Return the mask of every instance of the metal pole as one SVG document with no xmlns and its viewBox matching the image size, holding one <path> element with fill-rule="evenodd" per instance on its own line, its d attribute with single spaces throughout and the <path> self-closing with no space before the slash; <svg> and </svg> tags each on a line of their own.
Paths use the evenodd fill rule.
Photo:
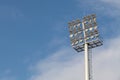
<svg viewBox="0 0 120 80">
<path fill-rule="evenodd" d="M 86 42 L 84 46 L 85 52 L 85 80 L 90 80 L 90 66 L 89 63 L 90 65 L 89 61 L 89 57 L 88 44 Z"/>
</svg>

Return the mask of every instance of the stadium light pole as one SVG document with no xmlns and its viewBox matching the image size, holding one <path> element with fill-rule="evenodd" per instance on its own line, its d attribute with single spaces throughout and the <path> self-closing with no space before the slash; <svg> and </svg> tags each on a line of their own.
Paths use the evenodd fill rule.
<svg viewBox="0 0 120 80">
<path fill-rule="evenodd" d="M 96 15 L 94 14 L 91 15 L 85 16 L 81 22 L 79 19 L 78 19 L 74 21 L 68 23 L 69 26 L 67 27 L 69 27 L 70 37 L 72 47 L 78 52 L 80 52 L 84 51 L 85 53 L 85 80 L 90 80 L 92 79 L 91 70 L 91 61 L 90 63 L 91 59 L 89 50 L 96 47 L 103 45 L 103 42 L 100 38 L 99 33 L 97 28 Z"/>
</svg>

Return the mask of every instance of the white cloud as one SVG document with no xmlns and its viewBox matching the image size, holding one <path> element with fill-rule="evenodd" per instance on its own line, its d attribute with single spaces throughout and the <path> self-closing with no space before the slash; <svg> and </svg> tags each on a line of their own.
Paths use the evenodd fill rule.
<svg viewBox="0 0 120 80">
<path fill-rule="evenodd" d="M 67 79 L 71 80 L 76 77 L 76 75 L 80 75 L 79 74 L 73 75 L 73 73 L 77 71 L 78 74 L 79 72 L 77 69 L 81 67 L 79 63 L 78 65 L 77 62 L 82 62 L 82 58 L 79 56 L 79 58 L 77 58 L 78 55 L 71 54 L 71 52 L 74 52 L 72 51 L 69 49 L 62 49 L 60 50 L 50 57 L 46 59 L 45 60 L 38 63 L 36 67 L 37 70 L 36 70 L 38 74 L 37 75 L 33 75 L 31 79 L 32 80 L 48 80 L 46 79 L 53 80 L 57 80 L 55 79 L 60 80 L 60 79 L 65 80 L 63 79 L 69 80 Z M 72 76 L 73 78 L 72 78 L 68 76 Z M 75 58 L 76 55 L 76 59 Z M 73 64 L 74 63 L 76 64 Z M 62 78 L 59 78 L 60 77 Z"/>
<path fill-rule="evenodd" d="M 120 8 L 120 0 L 101 0 L 102 2 L 109 3 L 109 4 L 114 6 L 118 8 Z"/>
<path fill-rule="evenodd" d="M 84 78 L 84 58 L 83 53 L 75 54 L 76 52 L 74 51 L 70 48 L 65 48 L 58 51 L 49 57 L 42 61 L 38 62 L 36 66 L 33 67 L 34 74 L 32 76 L 29 80 L 61 80 L 83 80 Z M 100 48 L 95 49 L 95 52 L 93 49 L 93 75 L 95 76 L 93 76 L 95 80 L 119 80 L 120 78 L 120 73 L 119 69 L 120 65 L 119 63 L 120 59 L 120 46 L 119 48 L 120 42 L 120 38 L 117 38 L 113 40 L 108 40 L 109 44 L 104 43 L 108 46 L 104 46 Z"/>
<path fill-rule="evenodd" d="M 103 14 L 105 11 L 107 15 L 113 16 L 120 16 L 119 12 L 120 14 L 120 0 L 99 0 L 101 4 L 102 1 L 102 5 L 104 2 L 104 5 L 102 7 L 104 6 L 105 7 L 101 9 L 103 9 Z M 99 3 L 98 2 L 98 4 L 99 4 Z M 118 17 L 116 17 L 116 18 L 117 18 Z"/>
<path fill-rule="evenodd" d="M 120 14 L 120 0 L 88 0 L 80 1 L 82 0 L 77 0 L 79 4 L 77 4 L 81 7 L 80 8 L 84 10 L 82 13 L 87 13 L 85 15 L 89 13 L 90 11 L 90 13 L 94 12 L 100 15 L 103 15 L 111 17 L 116 17 L 116 19 L 119 15 L 120 16 L 119 12 Z"/>
<path fill-rule="evenodd" d="M 118 39 L 115 39 L 107 42 L 109 43 L 108 46 L 101 50 L 99 50 L 95 51 L 100 53 L 95 56 L 94 57 L 94 61 L 95 59 L 94 64 L 95 72 L 94 70 L 95 74 L 94 72 L 95 75 L 95 79 L 99 80 L 103 79 L 101 80 L 107 80 L 105 79 L 110 80 L 119 80 L 120 78 L 120 73 L 119 69 L 120 65 L 119 63 L 120 59 L 120 52 L 119 48 L 120 50 L 119 44 L 120 46 L 120 38 L 116 38 Z"/>
</svg>

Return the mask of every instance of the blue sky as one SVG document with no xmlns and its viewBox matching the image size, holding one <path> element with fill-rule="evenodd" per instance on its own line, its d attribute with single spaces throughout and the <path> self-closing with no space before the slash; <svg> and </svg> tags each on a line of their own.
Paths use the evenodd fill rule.
<svg viewBox="0 0 120 80">
<path fill-rule="evenodd" d="M 120 40 L 119 36 L 120 32 L 119 31 L 120 27 L 119 20 L 120 22 L 119 16 L 120 18 L 120 1 L 116 0 L 96 0 L 98 1 L 92 0 L 5 0 L 1 0 L 0 3 L 0 65 L 0 80 L 48 80 L 47 77 L 51 80 L 61 79 L 62 80 L 69 80 L 74 79 L 79 80 L 79 78 L 83 79 L 83 77 L 81 76 L 76 75 L 76 77 L 74 74 L 79 73 L 77 69 L 82 68 L 83 71 L 83 67 L 78 67 L 83 64 L 83 54 L 76 55 L 74 50 L 71 48 L 69 39 L 69 35 L 67 25 L 68 22 L 74 20 L 78 18 L 81 19 L 85 16 L 94 13 L 97 15 L 97 20 L 100 33 L 104 40 L 104 44 L 103 48 L 98 48 L 95 52 L 99 51 L 99 53 L 96 57 L 100 56 L 101 59 L 99 60 L 95 58 L 96 61 L 100 62 L 100 64 L 94 64 L 97 70 L 93 73 L 97 73 L 99 68 L 98 65 L 103 64 L 102 58 L 109 61 L 112 57 L 109 55 L 113 55 L 112 52 L 117 51 L 115 52 L 119 57 L 119 47 Z M 114 73 L 117 70 L 113 70 L 117 67 L 115 66 L 120 66 L 120 65 L 117 65 L 118 61 L 120 58 L 117 58 L 113 56 L 116 60 L 112 59 L 113 63 L 109 64 L 108 65 L 104 65 L 103 69 L 104 71 L 107 66 L 116 65 L 107 70 L 110 71 Z M 114 77 L 109 80 L 113 79 L 116 80 L 120 79 L 120 76 L 112 76 Z M 73 74 L 68 75 L 64 76 L 62 75 L 69 73 L 70 70 L 73 70 Z M 105 54 L 102 54 L 107 52 L 112 54 L 104 55 Z M 59 73 L 59 76 L 58 74 L 59 70 L 63 71 L 63 73 Z M 101 76 L 94 77 L 99 80 Z M 81 70 L 80 74 L 83 75 L 81 72 L 83 72 Z M 78 65 L 78 64 L 80 60 L 80 65 Z M 70 64 L 74 64 L 76 66 L 74 66 Z M 56 76 L 52 77 L 52 76 L 56 74 Z M 117 48 L 113 48 L 117 46 L 118 46 Z M 74 76 L 72 77 L 68 78 L 70 76 Z M 115 62 L 117 63 L 115 65 L 114 62 Z M 55 67 L 55 69 L 52 68 Z M 119 70 L 118 73 L 120 73 Z M 109 73 L 104 73 L 107 74 Z"/>
</svg>

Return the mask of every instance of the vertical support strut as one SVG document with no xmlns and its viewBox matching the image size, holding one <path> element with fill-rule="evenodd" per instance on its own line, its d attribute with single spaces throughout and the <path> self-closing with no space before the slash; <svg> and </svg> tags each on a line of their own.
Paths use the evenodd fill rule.
<svg viewBox="0 0 120 80">
<path fill-rule="evenodd" d="M 89 68 L 90 72 L 90 76 L 89 74 L 90 77 L 90 80 L 93 80 L 92 69 L 92 50 L 90 49 L 88 49 L 88 51 L 89 57 L 88 55 L 89 59 L 89 66 L 90 70 Z"/>
</svg>

